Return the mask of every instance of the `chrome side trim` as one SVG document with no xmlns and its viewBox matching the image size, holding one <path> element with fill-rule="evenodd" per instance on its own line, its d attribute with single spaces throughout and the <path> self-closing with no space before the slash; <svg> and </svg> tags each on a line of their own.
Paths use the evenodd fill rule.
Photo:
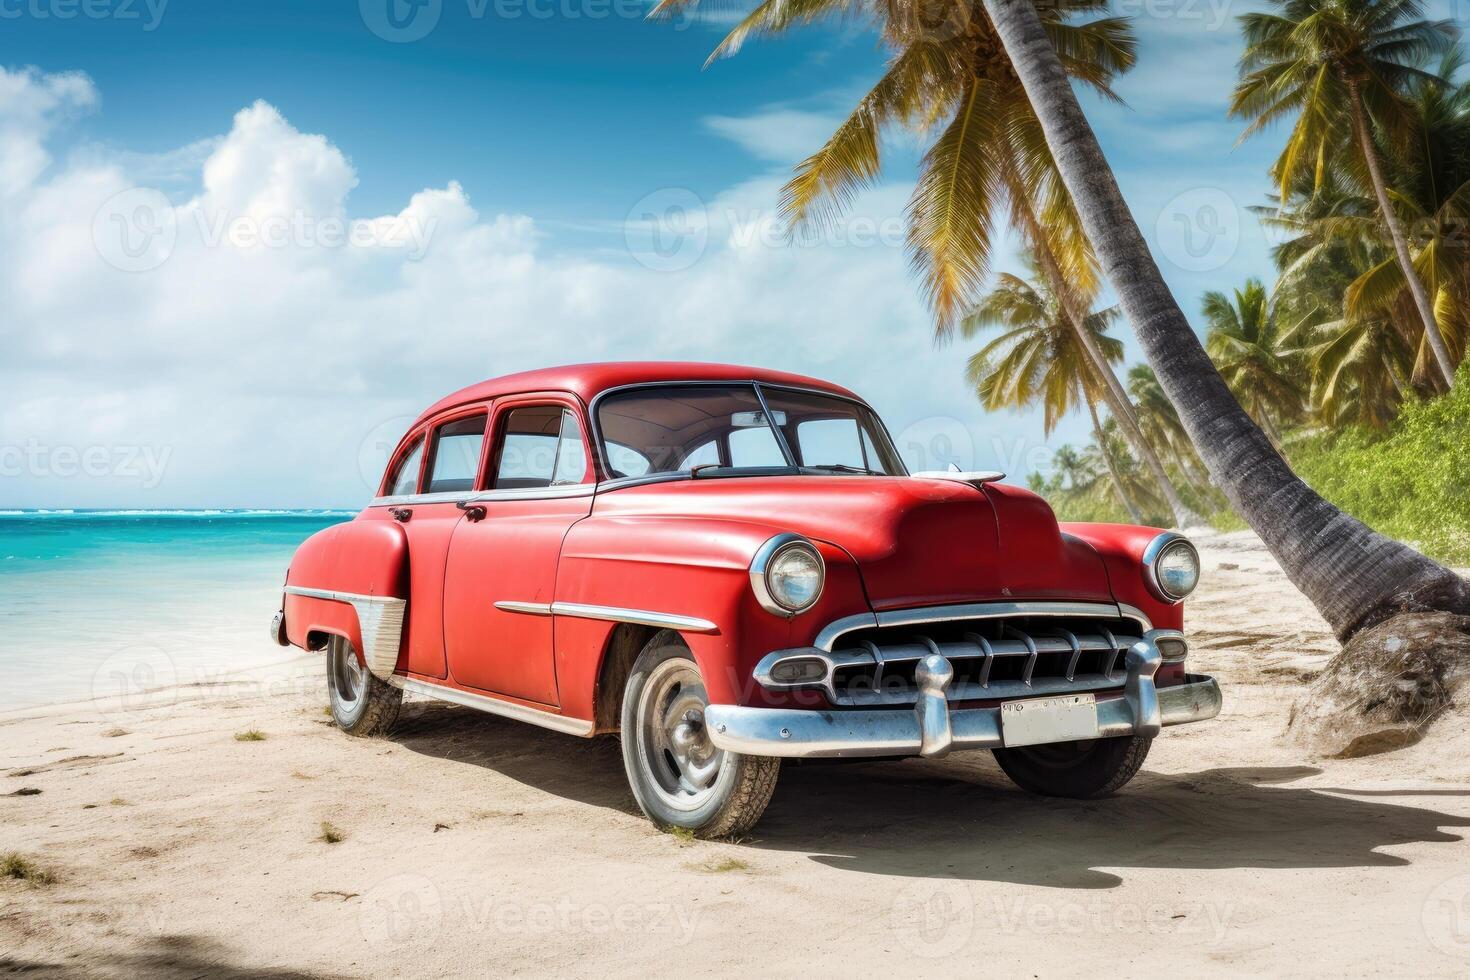
<svg viewBox="0 0 1470 980">
<path fill-rule="evenodd" d="M 407 505 L 425 505 L 437 503 L 450 503 L 467 502 L 475 496 L 475 491 L 458 491 L 454 492 L 424 493 L 378 496 L 369 501 L 368 507 Z"/>
<path fill-rule="evenodd" d="M 505 600 L 494 602 L 494 607 L 502 611 L 541 616 L 548 616 L 552 614 L 552 605 L 548 603 L 541 603 Z"/>
<path fill-rule="evenodd" d="M 700 618 L 652 611 L 564 602 L 554 602 L 551 607 L 552 614 L 560 616 L 619 622 L 683 631 L 711 633 L 718 632 L 718 626 L 713 622 Z"/>
<path fill-rule="evenodd" d="M 346 603 L 352 606 L 357 616 L 364 649 L 362 653 L 366 665 L 374 676 L 387 681 L 392 675 L 398 660 L 407 600 L 393 597 L 372 596 L 346 592 L 288 585 L 284 590 L 287 594 Z"/>
<path fill-rule="evenodd" d="M 376 497 L 367 505 L 371 507 L 386 506 L 423 505 L 440 503 L 483 502 L 507 500 L 529 500 L 560 499 L 593 495 L 599 486 L 594 483 L 583 483 L 556 486 L 474 491 L 413 494 Z"/>
<path fill-rule="evenodd" d="M 399 676 L 392 676 L 388 681 L 407 692 L 418 694 L 503 717 L 532 724 L 555 731 L 589 738 L 593 731 L 593 722 L 556 714 L 517 703 Z"/>
</svg>

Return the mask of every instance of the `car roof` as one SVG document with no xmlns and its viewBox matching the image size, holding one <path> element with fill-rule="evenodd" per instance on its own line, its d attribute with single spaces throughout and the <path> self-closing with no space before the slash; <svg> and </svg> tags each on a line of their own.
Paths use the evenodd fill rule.
<svg viewBox="0 0 1470 980">
<path fill-rule="evenodd" d="M 844 387 L 812 377 L 755 367 L 713 363 L 667 361 L 626 361 L 567 365 L 511 374 L 470 385 L 440 400 L 426 410 L 415 424 L 457 406 L 515 394 L 538 392 L 569 392 L 587 403 L 606 390 L 632 384 L 689 381 L 755 381 L 814 389 L 856 399 L 857 395 Z"/>
</svg>

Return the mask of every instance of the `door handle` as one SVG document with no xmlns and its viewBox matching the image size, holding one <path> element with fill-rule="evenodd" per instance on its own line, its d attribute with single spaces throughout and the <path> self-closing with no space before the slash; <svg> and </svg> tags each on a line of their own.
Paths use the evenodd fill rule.
<svg viewBox="0 0 1470 980">
<path fill-rule="evenodd" d="M 456 505 L 464 514 L 467 520 L 471 522 L 477 522 L 483 519 L 486 515 L 486 509 L 481 505 L 475 504 L 465 501 L 459 501 Z"/>
<path fill-rule="evenodd" d="M 389 512 L 393 519 L 401 523 L 406 523 L 410 518 L 412 514 L 412 510 L 405 507 L 391 507 Z"/>
</svg>

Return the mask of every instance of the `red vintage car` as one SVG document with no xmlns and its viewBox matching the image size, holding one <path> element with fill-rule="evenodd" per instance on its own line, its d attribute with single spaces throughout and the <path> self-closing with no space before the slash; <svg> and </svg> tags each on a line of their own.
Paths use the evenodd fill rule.
<svg viewBox="0 0 1470 980">
<path fill-rule="evenodd" d="M 389 731 L 405 690 L 583 737 L 619 733 L 628 779 L 638 803 L 654 823 L 716 837 L 748 830 L 769 804 L 782 758 L 939 756 L 958 749 L 990 749 L 1013 781 L 1034 792 L 1079 798 L 1110 794 L 1135 775 L 1160 727 L 1212 718 L 1221 705 L 1215 680 L 1187 672 L 1181 601 L 1196 587 L 1200 565 L 1193 545 L 1175 533 L 1146 527 L 1058 523 L 1045 500 L 990 473 L 907 473 L 881 420 L 856 394 L 828 382 L 769 370 L 693 363 L 612 363 L 536 370 L 473 385 L 430 406 L 397 445 L 377 496 L 356 519 L 315 534 L 295 553 L 272 634 L 277 642 L 326 652 L 329 705 L 339 727 L 356 736 Z"/>
</svg>

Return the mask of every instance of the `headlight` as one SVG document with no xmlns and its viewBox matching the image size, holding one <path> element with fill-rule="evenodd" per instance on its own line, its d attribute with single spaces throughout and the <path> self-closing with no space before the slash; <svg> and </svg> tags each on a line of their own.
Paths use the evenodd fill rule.
<svg viewBox="0 0 1470 980">
<path fill-rule="evenodd" d="M 790 532 L 770 538 L 761 546 L 751 564 L 750 575 L 753 590 L 762 607 L 776 615 L 790 617 L 811 607 L 820 598 L 825 578 L 825 565 L 817 549 L 805 538 Z"/>
<path fill-rule="evenodd" d="M 1187 539 L 1171 531 L 1154 538 L 1145 551 L 1143 557 L 1145 579 L 1151 591 L 1166 602 L 1177 603 L 1193 592 L 1198 583 L 1200 575 L 1200 560 L 1196 549 Z"/>
</svg>

